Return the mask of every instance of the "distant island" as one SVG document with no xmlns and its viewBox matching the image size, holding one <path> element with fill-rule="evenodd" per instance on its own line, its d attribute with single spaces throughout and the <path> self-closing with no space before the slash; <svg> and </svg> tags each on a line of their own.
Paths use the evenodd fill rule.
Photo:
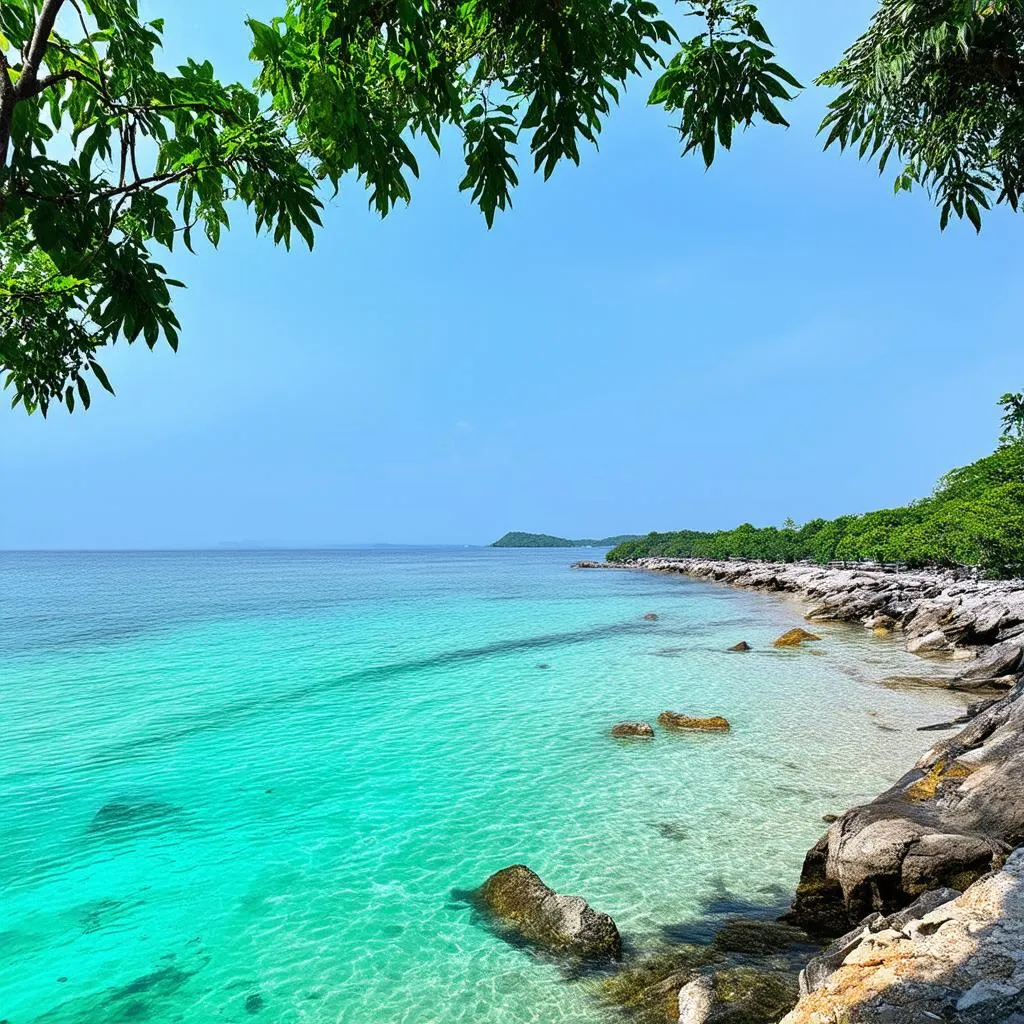
<svg viewBox="0 0 1024 1024">
<path fill-rule="evenodd" d="M 563 548 L 586 547 L 613 547 L 637 539 L 637 535 L 627 535 L 615 536 L 602 539 L 569 539 L 550 535 L 519 532 L 509 532 L 490 546 L 498 548 Z"/>
</svg>

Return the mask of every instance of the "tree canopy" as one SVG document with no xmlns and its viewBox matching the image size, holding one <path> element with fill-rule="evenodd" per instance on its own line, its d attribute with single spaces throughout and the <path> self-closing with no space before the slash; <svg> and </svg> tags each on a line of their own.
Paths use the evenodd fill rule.
<svg viewBox="0 0 1024 1024">
<path fill-rule="evenodd" d="M 786 126 L 783 108 L 801 86 L 779 61 L 755 5 L 737 0 L 683 0 L 673 21 L 651 0 L 294 0 L 270 24 L 249 20 L 258 75 L 253 85 L 223 84 L 202 56 L 166 71 L 157 60 L 163 24 L 141 20 L 136 0 L 5 0 L 0 6 L 0 370 L 16 404 L 44 412 L 54 403 L 90 405 L 89 381 L 112 388 L 98 357 L 114 341 L 179 342 L 171 294 L 178 287 L 158 259 L 178 241 L 190 249 L 199 234 L 215 247 L 236 211 L 247 210 L 258 231 L 287 246 L 297 237 L 311 248 L 320 222 L 320 189 L 354 176 L 382 216 L 412 195 L 418 138 L 438 151 L 451 136 L 461 140 L 465 169 L 459 184 L 489 223 L 509 206 L 524 154 L 544 177 L 596 139 L 629 80 L 656 68 L 650 103 L 674 113 L 683 155 L 696 151 L 709 167 L 720 148 L 730 149 L 738 131 L 761 122 Z M 897 190 L 926 187 L 940 207 L 943 227 L 953 213 L 981 227 L 981 211 L 1001 202 L 1018 209 L 1024 171 L 1024 5 L 1022 0 L 882 0 L 871 25 L 820 83 L 839 89 L 824 120 L 825 145 L 854 146 L 886 163 L 898 159 Z"/>
</svg>

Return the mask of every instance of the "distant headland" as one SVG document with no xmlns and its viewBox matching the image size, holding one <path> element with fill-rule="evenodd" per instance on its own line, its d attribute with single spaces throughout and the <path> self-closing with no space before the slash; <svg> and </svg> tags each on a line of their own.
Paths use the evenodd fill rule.
<svg viewBox="0 0 1024 1024">
<path fill-rule="evenodd" d="M 602 539 L 569 539 L 550 535 L 521 532 L 509 532 L 489 546 L 499 548 L 567 548 L 590 547 L 613 547 L 639 538 L 635 535 L 627 535 L 615 536 Z"/>
</svg>

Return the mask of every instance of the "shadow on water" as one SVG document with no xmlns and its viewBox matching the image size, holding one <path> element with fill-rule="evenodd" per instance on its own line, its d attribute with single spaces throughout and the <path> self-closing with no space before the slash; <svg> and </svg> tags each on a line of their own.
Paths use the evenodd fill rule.
<svg viewBox="0 0 1024 1024">
<path fill-rule="evenodd" d="M 762 887 L 763 898 L 754 900 L 734 894 L 720 878 L 716 886 L 716 891 L 701 900 L 697 914 L 683 921 L 668 924 L 661 927 L 655 937 L 662 943 L 705 945 L 711 942 L 716 933 L 727 920 L 734 918 L 768 922 L 774 921 L 791 907 L 792 892 L 781 886 L 774 885 Z"/>
<path fill-rule="evenodd" d="M 86 829 L 87 835 L 92 838 L 115 839 L 140 832 L 164 827 L 170 819 L 180 819 L 184 816 L 181 808 L 161 801 L 142 801 L 116 800 L 104 804 L 95 814 Z"/>
<path fill-rule="evenodd" d="M 83 763 L 89 766 L 108 766 L 134 757 L 143 751 L 174 743 L 202 733 L 224 728 L 252 715 L 307 701 L 318 696 L 351 686 L 370 684 L 378 685 L 406 675 L 473 662 L 511 653 L 540 651 L 561 646 L 589 643 L 606 638 L 651 632 L 649 624 L 641 622 L 626 622 L 600 626 L 589 629 L 499 641 L 484 645 L 443 651 L 433 655 L 368 667 L 267 697 L 253 696 L 193 715 L 191 719 L 168 730 L 114 744 L 90 755 Z"/>
<path fill-rule="evenodd" d="M 67 1000 L 34 1019 L 36 1024 L 118 1024 L 158 1018 L 163 1005 L 179 998 L 179 991 L 210 962 L 206 955 L 198 955 L 196 966 L 186 970 L 174 965 L 162 967 L 123 985 L 113 986 L 94 994 Z"/>
</svg>

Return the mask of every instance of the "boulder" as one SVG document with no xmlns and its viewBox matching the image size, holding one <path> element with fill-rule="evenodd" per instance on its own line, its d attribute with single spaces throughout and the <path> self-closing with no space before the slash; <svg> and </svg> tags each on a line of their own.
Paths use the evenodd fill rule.
<svg viewBox="0 0 1024 1024">
<path fill-rule="evenodd" d="M 745 641 L 741 641 L 728 649 L 731 652 L 745 652 L 751 650 L 751 646 Z"/>
<path fill-rule="evenodd" d="M 811 641 L 817 641 L 822 638 L 815 634 L 809 632 L 797 626 L 783 634 L 775 640 L 773 646 L 780 648 L 799 646 L 804 642 Z"/>
<path fill-rule="evenodd" d="M 678 1024 L 773 1024 L 796 1004 L 799 992 L 796 976 L 788 972 L 759 970 L 751 967 L 732 967 L 701 975 L 680 989 L 678 1000 Z"/>
<path fill-rule="evenodd" d="M 703 717 L 693 717 L 670 711 L 663 711 L 658 717 L 658 723 L 669 729 L 696 731 L 725 732 L 731 728 L 728 720 L 721 716 Z"/>
<path fill-rule="evenodd" d="M 547 886 L 535 872 L 523 865 L 512 865 L 492 875 L 481 888 L 480 897 L 484 905 L 499 923 L 513 930 L 532 943 L 551 951 L 570 954 L 585 959 L 619 959 L 622 949 L 621 938 L 614 922 L 609 915 L 596 911 L 581 897 L 559 894 Z"/>
<path fill-rule="evenodd" d="M 648 612 L 643 617 L 645 621 L 658 621 L 658 615 L 652 612 Z"/>
<path fill-rule="evenodd" d="M 611 735 L 616 738 L 631 738 L 654 739 L 654 729 L 649 723 L 640 721 L 626 721 L 619 723 L 612 727 L 611 731 Z"/>
</svg>

